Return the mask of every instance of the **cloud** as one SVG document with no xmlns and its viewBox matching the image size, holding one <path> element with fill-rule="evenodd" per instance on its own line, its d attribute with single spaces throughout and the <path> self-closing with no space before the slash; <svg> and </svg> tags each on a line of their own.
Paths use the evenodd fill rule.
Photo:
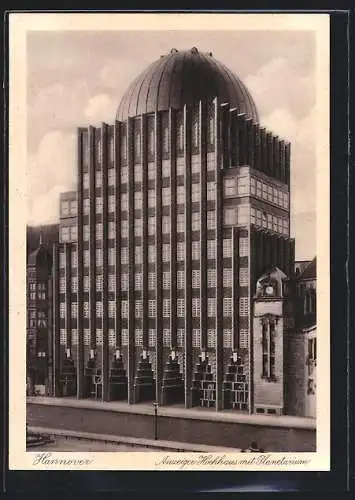
<svg viewBox="0 0 355 500">
<path fill-rule="evenodd" d="M 28 220 L 31 224 L 48 222 L 58 218 L 58 202 L 57 198 L 60 191 L 75 189 L 76 181 L 76 173 L 75 164 L 76 153 L 75 149 L 76 145 L 75 134 L 70 134 L 58 130 L 47 133 L 42 139 L 36 152 L 28 156 L 27 175 L 27 198 Z"/>
<path fill-rule="evenodd" d="M 98 122 L 106 122 L 110 123 L 114 121 L 116 109 L 116 102 L 114 102 L 108 94 L 100 94 L 90 98 L 85 107 L 84 112 L 86 117 L 91 123 Z"/>
<path fill-rule="evenodd" d="M 301 118 L 309 113 L 309 109 L 313 107 L 315 103 L 315 88 L 314 83 L 315 79 L 313 74 L 304 75 L 299 73 L 285 58 L 274 58 L 266 64 L 261 67 L 255 74 L 250 75 L 245 78 L 245 83 L 256 103 L 260 115 L 268 115 L 276 109 L 287 109 L 297 118 Z"/>
</svg>

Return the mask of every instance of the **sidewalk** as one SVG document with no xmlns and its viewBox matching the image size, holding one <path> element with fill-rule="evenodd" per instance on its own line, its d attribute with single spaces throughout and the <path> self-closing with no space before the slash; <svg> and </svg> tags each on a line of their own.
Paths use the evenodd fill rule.
<svg viewBox="0 0 355 500">
<path fill-rule="evenodd" d="M 256 425 L 262 426 L 288 428 L 316 430 L 316 419 L 291 416 L 252 415 L 226 410 L 217 412 L 211 409 L 199 408 L 195 408 L 186 409 L 181 406 L 163 406 L 158 408 L 159 416 L 166 417 L 192 419 Z M 143 403 L 130 405 L 127 402 L 117 401 L 106 402 L 86 399 L 42 397 L 27 397 L 27 403 L 40 405 L 70 407 L 75 408 L 82 408 L 123 413 L 153 415 L 154 412 L 152 404 Z"/>
<path fill-rule="evenodd" d="M 119 436 L 64 430 L 39 427 L 33 427 L 29 426 L 28 429 L 30 432 L 50 435 L 56 437 L 60 437 L 73 438 L 83 440 L 99 441 L 103 442 L 130 445 L 149 449 L 159 451 L 186 452 L 223 453 L 236 453 L 240 452 L 240 449 L 186 443 L 158 440 L 153 440 L 141 438 Z"/>
</svg>

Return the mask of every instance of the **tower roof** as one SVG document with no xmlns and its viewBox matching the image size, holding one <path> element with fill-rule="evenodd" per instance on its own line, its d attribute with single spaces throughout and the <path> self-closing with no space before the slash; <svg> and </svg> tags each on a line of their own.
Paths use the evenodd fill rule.
<svg viewBox="0 0 355 500">
<path fill-rule="evenodd" d="M 174 49 L 151 64 L 140 74 L 136 78 L 127 89 L 118 108 L 116 119 L 120 121 L 145 113 L 172 109 L 181 109 L 185 104 L 190 105 L 202 100 L 211 100 L 216 97 L 222 102 L 228 102 L 232 108 L 237 108 L 240 113 L 244 113 L 255 121 L 259 121 L 256 106 L 246 87 L 237 76 L 222 63 L 216 60 L 211 53 L 201 53 L 195 47 L 190 50 L 179 51 Z"/>
</svg>

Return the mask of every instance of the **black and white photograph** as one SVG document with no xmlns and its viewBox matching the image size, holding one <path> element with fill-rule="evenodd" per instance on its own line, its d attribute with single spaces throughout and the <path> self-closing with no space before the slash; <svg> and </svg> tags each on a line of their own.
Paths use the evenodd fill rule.
<svg viewBox="0 0 355 500">
<path fill-rule="evenodd" d="M 10 56 L 10 160 L 17 164 L 10 170 L 10 230 L 15 234 L 10 243 L 10 308 L 17 337 L 10 340 L 10 410 L 18 408 L 10 434 L 14 468 L 52 468 L 81 468 L 70 456 L 89 458 L 86 468 L 129 468 L 263 468 L 300 470 L 329 467 L 329 227 L 329 87 L 329 21 L 327 15 L 285 14 L 205 14 L 33 14 L 15 14 L 10 24 L 13 51 Z"/>
</svg>

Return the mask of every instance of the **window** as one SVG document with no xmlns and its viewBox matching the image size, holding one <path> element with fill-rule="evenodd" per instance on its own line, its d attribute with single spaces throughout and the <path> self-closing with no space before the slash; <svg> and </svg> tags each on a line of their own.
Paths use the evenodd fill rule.
<svg viewBox="0 0 355 500">
<path fill-rule="evenodd" d="M 135 346 L 141 346 L 143 343 L 143 330 L 141 329 L 135 329 Z"/>
<path fill-rule="evenodd" d="M 126 300 L 122 300 L 121 303 L 121 317 L 124 318 L 128 318 L 128 301 Z"/>
<path fill-rule="evenodd" d="M 192 140 L 194 147 L 198 147 L 199 139 L 199 132 L 198 127 L 199 125 L 197 119 L 193 124 L 193 136 Z"/>
<path fill-rule="evenodd" d="M 283 207 L 287 209 L 289 204 L 289 197 L 288 193 L 283 193 Z"/>
<path fill-rule="evenodd" d="M 121 238 L 127 238 L 128 236 L 129 231 L 128 222 L 127 220 L 121 220 Z"/>
<path fill-rule="evenodd" d="M 192 332 L 192 346 L 196 348 L 197 348 L 201 347 L 201 336 L 200 329 L 193 329 Z"/>
<path fill-rule="evenodd" d="M 66 329 L 60 329 L 60 344 L 62 345 L 66 345 L 67 341 L 67 334 Z"/>
<path fill-rule="evenodd" d="M 208 171 L 212 171 L 215 170 L 216 166 L 216 157 L 215 153 L 207 153 L 207 169 Z"/>
<path fill-rule="evenodd" d="M 248 338 L 248 330 L 244 329 L 241 329 L 240 332 L 239 336 L 239 340 L 240 348 L 248 348 L 249 343 Z"/>
<path fill-rule="evenodd" d="M 239 256 L 241 257 L 248 256 L 249 250 L 249 242 L 248 238 L 240 238 L 239 241 Z"/>
<path fill-rule="evenodd" d="M 216 228 L 215 211 L 207 211 L 207 229 L 214 229 Z"/>
<path fill-rule="evenodd" d="M 255 197 L 256 191 L 256 179 L 254 177 L 250 177 L 250 189 L 251 195 L 254 195 Z"/>
<path fill-rule="evenodd" d="M 165 177 L 170 177 L 170 172 L 171 168 L 170 165 L 170 161 L 163 160 L 162 165 L 162 177 L 167 178 Z"/>
<path fill-rule="evenodd" d="M 232 239 L 223 239 L 223 256 L 224 258 L 228 258 L 232 257 Z"/>
<path fill-rule="evenodd" d="M 141 264 L 142 262 L 142 247 L 140 246 L 135 246 L 135 263 L 137 264 Z"/>
<path fill-rule="evenodd" d="M 142 273 L 135 273 L 135 289 L 137 290 L 141 290 L 142 288 Z"/>
<path fill-rule="evenodd" d="M 91 336 L 90 334 L 90 330 L 85 328 L 83 332 L 84 341 L 84 345 L 90 345 Z"/>
<path fill-rule="evenodd" d="M 83 201 L 83 213 L 84 215 L 88 215 L 90 211 L 90 202 L 89 198 L 84 198 Z"/>
<path fill-rule="evenodd" d="M 185 187 L 183 186 L 177 186 L 176 196 L 176 200 L 177 204 L 184 204 L 185 202 Z"/>
<path fill-rule="evenodd" d="M 239 275 L 239 282 L 240 286 L 247 286 L 248 284 L 248 269 L 246 268 L 240 268 Z"/>
<path fill-rule="evenodd" d="M 102 249 L 96 249 L 96 266 L 102 266 L 103 262 L 103 254 Z"/>
<path fill-rule="evenodd" d="M 108 251 L 108 265 L 113 266 L 115 265 L 116 257 L 116 249 L 114 248 L 109 248 Z"/>
<path fill-rule="evenodd" d="M 143 313 L 143 304 L 142 300 L 136 300 L 135 303 L 135 317 L 138 318 L 142 317 Z"/>
<path fill-rule="evenodd" d="M 102 287 L 103 283 L 102 274 L 98 274 L 100 275 L 96 276 L 96 291 L 98 292 L 102 292 Z"/>
<path fill-rule="evenodd" d="M 262 374 L 261 376 L 269 381 L 276 381 L 275 372 L 275 323 L 273 320 L 265 319 L 264 318 L 262 326 Z"/>
<path fill-rule="evenodd" d="M 109 275 L 108 278 L 108 291 L 111 292 L 115 292 L 116 290 L 116 276 L 114 275 Z"/>
<path fill-rule="evenodd" d="M 84 225 L 83 228 L 83 239 L 84 241 L 88 241 L 90 236 L 90 232 L 89 225 Z"/>
<path fill-rule="evenodd" d="M 154 290 L 155 288 L 155 282 L 156 278 L 155 273 L 151 272 L 149 272 L 148 275 L 148 289 L 150 290 Z"/>
<path fill-rule="evenodd" d="M 196 212 L 192 213 L 192 227 L 191 225 L 192 231 L 198 231 L 200 228 L 200 214 L 199 212 Z"/>
<path fill-rule="evenodd" d="M 178 289 L 182 289 L 184 288 L 185 280 L 184 275 L 184 271 L 177 271 L 177 287 Z"/>
<path fill-rule="evenodd" d="M 163 216 L 162 219 L 162 233 L 164 234 L 168 234 L 170 231 L 170 218 L 167 216 Z"/>
<path fill-rule="evenodd" d="M 137 209 L 141 209 L 142 207 L 142 191 L 136 191 L 134 194 L 134 208 Z"/>
<path fill-rule="evenodd" d="M 88 189 L 90 184 L 89 179 L 89 173 L 84 173 L 83 176 L 83 189 Z"/>
<path fill-rule="evenodd" d="M 116 333 L 114 329 L 108 329 L 108 340 L 109 346 L 114 347 L 116 346 Z"/>
<path fill-rule="evenodd" d="M 169 289 L 170 287 L 170 272 L 163 272 L 163 289 Z"/>
<path fill-rule="evenodd" d="M 162 189 L 162 205 L 165 206 L 170 206 L 171 199 L 170 194 L 170 188 L 168 187 Z"/>
<path fill-rule="evenodd" d="M 60 318 L 63 319 L 65 318 L 66 308 L 66 304 L 63 302 L 61 302 L 60 305 Z"/>
<path fill-rule="evenodd" d="M 191 198 L 192 202 L 198 202 L 200 199 L 200 184 L 193 183 L 191 189 Z"/>
<path fill-rule="evenodd" d="M 134 235 L 137 236 L 142 236 L 143 226 L 143 221 L 141 218 L 138 218 L 134 219 Z"/>
<path fill-rule="evenodd" d="M 128 329 L 125 328 L 121 330 L 121 341 L 123 346 L 129 345 L 128 344 L 128 340 L 129 336 L 128 335 Z"/>
<path fill-rule="evenodd" d="M 128 249 L 126 247 L 122 247 L 124 248 L 121 248 L 121 264 L 127 264 L 128 262 Z"/>
<path fill-rule="evenodd" d="M 59 257 L 59 265 L 61 269 L 65 268 L 66 264 L 66 256 L 64 252 L 60 252 Z"/>
<path fill-rule="evenodd" d="M 170 299 L 163 299 L 163 317 L 170 317 Z"/>
<path fill-rule="evenodd" d="M 101 239 L 102 239 L 103 235 L 103 224 L 101 223 L 97 223 L 96 226 L 96 240 Z"/>
<path fill-rule="evenodd" d="M 69 202 L 67 201 L 62 201 L 61 204 L 61 215 L 65 217 L 69 215 Z"/>
<path fill-rule="evenodd" d="M 88 292 L 89 290 L 89 276 L 85 275 L 87 276 L 84 276 L 83 280 L 83 284 L 84 292 Z"/>
<path fill-rule="evenodd" d="M 185 227 L 184 214 L 177 214 L 177 220 L 176 222 L 177 232 L 184 232 Z"/>
<path fill-rule="evenodd" d="M 240 205 L 237 210 L 238 218 L 238 224 L 242 224 L 245 225 L 249 223 L 250 221 L 250 210 L 248 205 Z"/>
<path fill-rule="evenodd" d="M 200 242 L 198 241 L 193 241 L 192 244 L 192 260 L 199 260 L 200 256 Z"/>
<path fill-rule="evenodd" d="M 216 186 L 215 182 L 207 182 L 207 200 L 215 200 L 216 194 Z"/>
<path fill-rule="evenodd" d="M 87 302 L 83 302 L 83 310 L 84 318 L 89 318 L 90 316 L 89 303 Z"/>
<path fill-rule="evenodd" d="M 262 183 L 259 181 L 257 181 L 256 184 L 256 191 L 257 197 L 261 198 L 262 196 Z"/>
<path fill-rule="evenodd" d="M 223 271 L 223 286 L 226 287 L 232 287 L 232 269 L 230 268 L 224 268 Z"/>
<path fill-rule="evenodd" d="M 216 345 L 216 333 L 215 329 L 208 329 L 207 334 L 207 346 L 211 348 L 215 347 Z"/>
<path fill-rule="evenodd" d="M 134 182 L 139 183 L 137 182 L 142 182 L 142 168 L 140 164 L 134 166 Z M 138 144 L 140 145 L 140 141 Z"/>
<path fill-rule="evenodd" d="M 71 255 L 71 264 L 72 268 L 76 268 L 78 265 L 78 255 L 76 250 L 72 250 Z"/>
<path fill-rule="evenodd" d="M 154 329 L 149 329 L 148 332 L 148 343 L 149 347 L 155 347 L 156 343 L 156 330 Z"/>
<path fill-rule="evenodd" d="M 214 269 L 208 269 L 207 272 L 207 286 L 211 288 L 216 286 L 216 270 Z"/>
<path fill-rule="evenodd" d="M 150 318 L 154 318 L 156 314 L 156 300 L 148 300 L 148 315 Z"/>
<path fill-rule="evenodd" d="M 177 261 L 184 261 L 185 257 L 185 244 L 180 242 L 178 243 L 177 244 Z"/>
<path fill-rule="evenodd" d="M 127 291 L 128 289 L 128 273 L 127 275 L 126 273 L 121 275 L 121 291 Z"/>
<path fill-rule="evenodd" d="M 111 318 L 115 318 L 116 312 L 116 305 L 115 301 L 109 301 L 108 304 L 108 317 Z"/>
<path fill-rule="evenodd" d="M 198 298 L 192 298 L 192 316 L 195 317 L 199 317 L 200 315 L 200 299 Z"/>
<path fill-rule="evenodd" d="M 141 137 L 140 133 L 136 133 L 135 140 L 135 154 L 136 158 L 139 158 L 141 153 Z"/>
<path fill-rule="evenodd" d="M 236 196 L 237 192 L 237 186 L 236 179 L 232 178 L 227 178 L 225 179 L 224 180 L 224 195 L 227 196 Z"/>
<path fill-rule="evenodd" d="M 148 217 L 148 235 L 155 235 L 156 221 L 155 217 Z"/>
<path fill-rule="evenodd" d="M 216 299 L 214 298 L 210 298 L 209 296 L 208 301 L 208 317 L 214 317 L 216 314 Z"/>
<path fill-rule="evenodd" d="M 122 193 L 121 196 L 121 211 L 127 211 L 128 209 L 128 194 L 126 193 Z"/>
<path fill-rule="evenodd" d="M 69 241 L 69 227 L 65 226 L 61 227 L 61 240 L 62 242 L 66 242 Z"/>
<path fill-rule="evenodd" d="M 148 163 L 148 179 L 151 180 L 155 179 L 156 171 L 155 163 Z M 152 131 L 153 133 L 154 135 L 154 131 Z"/>
<path fill-rule="evenodd" d="M 215 259 L 216 257 L 216 240 L 207 240 L 207 259 Z"/>
<path fill-rule="evenodd" d="M 185 303 L 184 299 L 177 299 L 177 316 L 180 317 L 184 317 L 185 313 Z"/>
<path fill-rule="evenodd" d="M 151 208 L 155 208 L 156 204 L 156 197 L 155 190 L 153 189 L 149 189 L 148 192 L 148 207 Z"/>
<path fill-rule="evenodd" d="M 248 297 L 241 297 L 239 301 L 239 314 L 242 316 L 247 316 L 249 312 L 249 301 Z"/>
<path fill-rule="evenodd" d="M 238 177 L 237 184 L 237 190 L 239 195 L 245 195 L 249 194 L 249 178 L 246 176 L 240 176 L 242 177 Z"/>
<path fill-rule="evenodd" d="M 163 329 L 163 346 L 166 347 L 170 347 L 171 345 L 171 333 L 170 329 Z"/>
<path fill-rule="evenodd" d="M 78 278 L 76 277 L 72 277 L 71 282 L 71 290 L 74 294 L 75 293 L 78 291 Z"/>
<path fill-rule="evenodd" d="M 126 167 L 121 166 L 121 183 L 127 183 L 128 181 L 128 168 Z"/>
<path fill-rule="evenodd" d="M 231 348 L 232 346 L 232 330 L 230 329 L 224 329 L 223 332 L 223 347 L 226 348 Z"/>
<path fill-rule="evenodd" d="M 100 170 L 95 172 L 95 187 L 102 187 L 102 171 Z"/>
<path fill-rule="evenodd" d="M 237 222 L 237 218 L 236 209 L 234 208 L 226 208 L 224 211 L 224 224 L 227 225 L 235 225 Z"/>
<path fill-rule="evenodd" d="M 209 125 L 208 129 L 209 135 L 209 144 L 212 145 L 214 144 L 214 138 L 215 130 L 214 123 L 215 125 L 214 118 L 213 116 L 209 118 Z"/>
<path fill-rule="evenodd" d="M 65 293 L 66 289 L 66 282 L 64 277 L 61 277 L 59 281 L 59 289 L 60 293 Z"/>
<path fill-rule="evenodd" d="M 95 205 L 96 209 L 96 214 L 101 214 L 103 211 L 103 202 L 102 197 L 96 197 L 96 201 Z"/>
<path fill-rule="evenodd" d="M 181 175 L 184 175 L 185 171 L 185 159 L 183 158 L 177 158 L 176 161 L 176 174 L 177 176 Z"/>
<path fill-rule="evenodd" d="M 192 270 L 192 287 L 195 288 L 199 288 L 200 286 L 200 271 L 198 270 Z"/>
<path fill-rule="evenodd" d="M 201 169 L 200 155 L 193 155 L 191 159 L 191 169 L 192 173 L 199 173 Z"/>
<path fill-rule="evenodd" d="M 150 263 L 154 263 L 155 261 L 155 246 L 153 245 L 148 245 L 148 262 Z"/>
<path fill-rule="evenodd" d="M 101 318 L 102 316 L 103 310 L 103 306 L 102 302 L 96 302 L 96 316 L 97 318 Z"/>
<path fill-rule="evenodd" d="M 72 345 L 78 345 L 78 330 L 73 328 L 71 332 L 72 334 L 72 339 L 71 337 Z"/>
<path fill-rule="evenodd" d="M 185 330 L 183 329 L 177 329 L 177 345 L 178 347 L 182 347 L 184 346 Z"/>
<path fill-rule="evenodd" d="M 116 173 L 114 169 L 113 168 L 109 168 L 108 171 L 108 184 L 109 186 L 113 186 L 115 185 L 116 177 Z"/>
<path fill-rule="evenodd" d="M 232 299 L 230 298 L 223 298 L 223 316 L 227 317 L 232 315 Z"/>
</svg>

